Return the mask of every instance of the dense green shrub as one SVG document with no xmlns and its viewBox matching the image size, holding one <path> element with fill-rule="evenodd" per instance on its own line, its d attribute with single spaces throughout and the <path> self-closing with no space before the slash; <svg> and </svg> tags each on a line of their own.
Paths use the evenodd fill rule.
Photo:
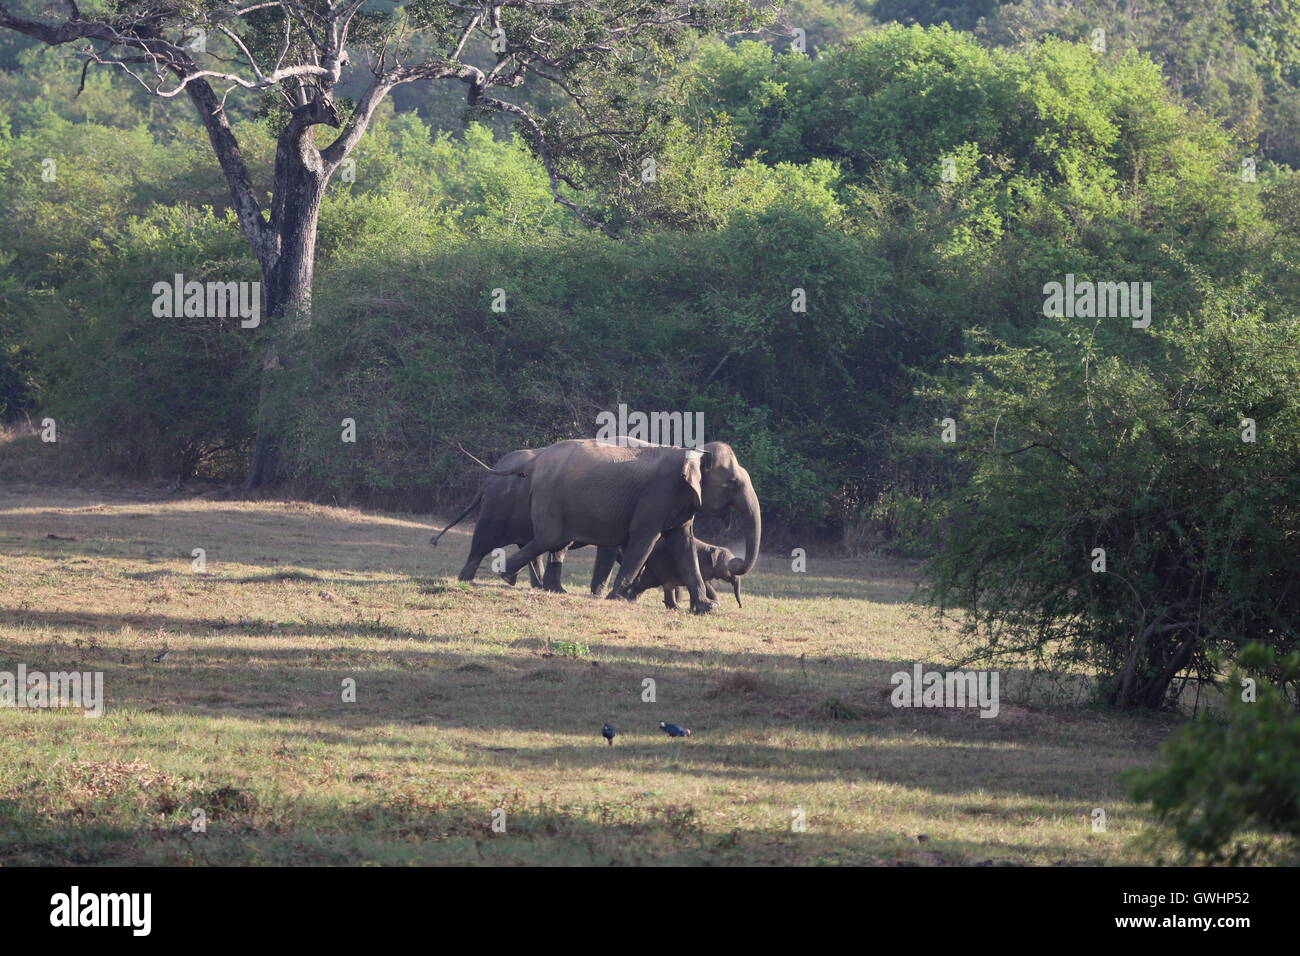
<svg viewBox="0 0 1300 956">
<path fill-rule="evenodd" d="M 30 302 L 33 347 L 41 370 L 41 411 L 60 423 L 62 434 L 106 467 L 143 475 L 187 479 L 215 455 L 240 460 L 251 437 L 251 415 L 257 388 L 256 331 L 241 328 L 239 318 L 160 318 L 153 315 L 154 285 L 181 273 L 187 281 L 254 281 L 258 277 L 232 220 L 207 208 L 159 207 L 149 216 L 131 220 L 102 246 L 97 245 L 73 277 L 62 285 L 59 296 L 33 296 Z"/>
<path fill-rule="evenodd" d="M 860 244 L 827 222 L 816 205 L 791 204 L 783 200 L 761 213 L 741 215 L 719 232 L 689 234 L 651 233 L 617 243 L 587 234 L 548 239 L 484 238 L 459 245 L 407 238 L 400 254 L 385 249 L 337 267 L 322 281 L 313 326 L 302 341 L 303 361 L 287 373 L 280 412 L 292 437 L 285 451 L 285 468 L 300 482 L 339 494 L 380 494 L 395 500 L 426 503 L 436 494 L 469 492 L 479 477 L 453 444 L 459 442 L 482 457 L 563 438 L 595 434 L 597 413 L 624 403 L 634 410 L 701 411 L 707 438 L 727 440 L 738 448 L 775 518 L 818 522 L 843 471 L 831 449 L 838 442 L 853 462 L 864 415 L 884 416 L 884 403 L 845 404 L 839 397 L 854 381 L 852 355 L 868 351 L 869 316 L 857 310 L 864 295 Z M 808 286 L 810 313 L 792 313 L 790 289 L 799 282 Z M 343 418 L 357 421 L 357 442 L 341 442 Z M 505 291 L 505 312 L 492 311 L 493 289 Z M 819 263 L 818 271 L 788 271 L 811 259 Z M 817 364 L 837 364 L 838 376 L 827 378 Z"/>
<path fill-rule="evenodd" d="M 1240 153 L 1214 125 L 1190 114 L 1166 94 L 1158 68 L 1138 55 L 1105 59 L 1084 45 L 1048 40 L 1024 54 L 984 49 L 968 36 L 947 29 L 893 28 L 868 33 L 814 60 L 751 43 L 706 48 L 697 65 L 695 105 L 727 117 L 736 131 L 738 154 L 771 163 L 828 160 L 840 166 L 845 185 L 898 194 L 933 212 L 947 211 L 953 254 L 1011 238 L 1021 251 L 1038 259 L 1067 247 L 1159 269 L 1159 241 L 1176 239 L 1182 252 L 1208 268 L 1218 251 L 1256 229 L 1259 214 L 1238 176 Z M 952 159 L 950 181 L 944 181 L 945 160 Z"/>
<path fill-rule="evenodd" d="M 1241 651 L 1240 666 L 1258 676 L 1247 681 L 1239 669 L 1234 669 L 1229 684 L 1226 714 L 1207 713 L 1172 737 L 1164 746 L 1162 764 L 1135 776 L 1134 797 L 1151 805 L 1159 820 L 1172 828 L 1187 857 L 1197 861 L 1234 865 L 1269 861 L 1300 862 L 1300 713 L 1293 693 L 1300 676 L 1300 654 L 1294 653 L 1283 659 L 1273 649 L 1254 644 Z M 1251 836 L 1275 837 L 1272 842 Z"/>
<path fill-rule="evenodd" d="M 959 361 L 972 374 L 936 382 L 929 393 L 936 416 L 954 419 L 957 440 L 948 447 L 970 472 L 948 495 L 930 574 L 934 597 L 941 607 L 959 608 L 983 656 L 1028 654 L 1067 665 L 1094 667 L 1105 677 L 1101 691 L 1110 704 L 1160 707 L 1174 675 L 1187 669 L 1211 677 L 1214 657 L 1255 639 L 1288 653 L 1300 638 L 1300 569 L 1294 561 L 1300 526 L 1300 365 L 1293 350 L 1300 319 L 1267 316 L 1243 289 L 1209 293 L 1199 314 L 1154 319 L 1148 329 L 1133 329 L 1127 319 L 1045 319 L 1032 344 L 1014 348 L 985 343 L 990 350 Z M 927 437 L 937 447 L 942 437 L 936 424 Z"/>
</svg>

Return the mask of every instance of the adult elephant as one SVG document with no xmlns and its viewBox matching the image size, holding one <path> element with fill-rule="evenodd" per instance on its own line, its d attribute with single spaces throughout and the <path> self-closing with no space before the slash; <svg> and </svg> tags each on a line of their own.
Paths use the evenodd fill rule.
<svg viewBox="0 0 1300 956">
<path fill-rule="evenodd" d="M 430 539 L 431 546 L 437 547 L 439 539 L 479 507 L 480 513 L 472 537 L 469 555 L 457 578 L 462 581 L 472 581 L 484 557 L 496 549 L 510 545 L 521 546 L 533 538 L 529 499 L 530 490 L 527 484 L 515 478 L 490 473 L 476 496 L 457 518 Z M 561 581 L 565 554 L 570 547 L 566 546 L 551 552 L 543 570 L 543 556 L 539 555 L 528 562 L 532 586 L 559 592 L 564 591 Z M 508 453 L 495 463 L 495 471 L 513 473 L 529 463 L 539 452 L 533 449 L 520 449 Z M 599 582 L 593 574 L 592 591 L 596 593 L 608 576 L 613 557 L 612 550 L 609 555 L 601 554 L 595 570 L 600 573 Z M 518 572 L 506 575 L 508 582 L 514 586 Z"/>
<path fill-rule="evenodd" d="M 520 481 L 491 474 L 486 478 L 480 491 L 463 512 L 440 532 L 430 538 L 430 545 L 436 548 L 441 537 L 479 507 L 480 512 L 472 537 L 469 555 L 457 578 L 462 581 L 472 581 L 484 557 L 498 548 L 523 545 L 533 537 L 529 506 L 529 489 Z M 557 563 L 555 571 L 543 570 L 543 556 L 539 555 L 528 563 L 532 587 L 552 586 L 560 590 L 558 577 L 562 570 L 562 561 Z M 496 462 L 495 471 L 510 471 L 522 468 L 538 454 L 536 449 L 520 449 L 509 453 Z M 517 578 L 517 572 L 509 575 L 507 579 L 513 586 Z M 548 573 L 552 580 L 545 580 Z"/>
<path fill-rule="evenodd" d="M 510 477 L 529 488 L 533 538 L 506 560 L 504 574 L 514 574 L 536 557 L 578 541 L 608 548 L 622 546 L 624 559 L 610 597 L 625 597 L 626 585 L 635 580 L 657 542 L 663 537 L 683 574 L 694 610 L 705 613 L 718 605 L 709 599 L 699 571 L 691 526 L 696 513 L 718 515 L 729 509 L 739 512 L 745 522 L 745 557 L 734 559 L 732 572 L 738 576 L 749 572 L 757 561 L 761 538 L 761 509 L 750 478 L 727 443 L 712 442 L 699 449 L 631 443 L 624 445 L 593 439 L 565 440 L 540 450 L 522 466 L 492 469 L 494 475 Z"/>
</svg>

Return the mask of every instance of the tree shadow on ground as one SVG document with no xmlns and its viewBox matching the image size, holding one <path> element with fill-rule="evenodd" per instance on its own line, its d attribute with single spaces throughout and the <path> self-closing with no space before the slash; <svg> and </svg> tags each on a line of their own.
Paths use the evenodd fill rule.
<svg viewBox="0 0 1300 956">
<path fill-rule="evenodd" d="M 899 866 L 1017 865 L 1045 851 L 1061 865 L 1095 864 L 1067 845 L 1022 847 L 1014 844 L 983 845 L 954 841 L 916 845 L 901 833 L 818 832 L 816 812 L 810 815 L 806 832 L 792 832 L 787 816 L 773 812 L 770 828 L 736 827 L 724 832 L 706 829 L 690 805 L 638 805 L 608 802 L 584 810 L 520 803 L 518 795 L 501 794 L 497 807 L 490 798 L 476 805 L 434 790 L 403 801 L 375 791 L 371 799 L 347 806 L 298 806 L 308 825 L 291 828 L 281 819 L 271 823 L 251 799 L 242 807 L 215 814 L 200 834 L 187 825 L 190 806 L 203 805 L 204 794 L 160 793 L 157 804 L 178 809 L 154 813 L 155 824 L 128 826 L 109 822 L 60 820 L 28 810 L 15 800 L 0 800 L 0 865 L 236 865 L 248 863 L 250 841 L 258 846 L 257 858 L 285 865 L 574 865 L 597 866 L 698 865 L 836 865 Z"/>
<path fill-rule="evenodd" d="M 1101 764 L 1124 770 L 1151 752 L 1162 731 L 1152 722 L 1115 719 L 1102 745 L 1096 725 L 1004 704 L 1000 718 L 983 719 L 972 710 L 910 710 L 890 707 L 880 676 L 863 682 L 863 669 L 884 677 L 895 664 L 877 659 L 830 665 L 812 680 L 790 655 L 771 655 L 752 692 L 732 693 L 724 679 L 749 658 L 739 654 L 698 654 L 647 647 L 629 649 L 638 657 L 655 653 L 661 660 L 622 659 L 593 648 L 594 661 L 543 657 L 541 642 L 517 641 L 511 650 L 536 645 L 526 658 L 470 656 L 450 646 L 459 636 L 394 630 L 385 634 L 357 623 L 279 630 L 279 637 L 323 636 L 342 641 L 331 646 L 263 648 L 200 641 L 153 665 L 133 649 L 126 664 L 120 647 L 62 643 L 38 646 L 0 642 L 0 661 L 11 668 L 21 661 L 30 670 L 103 670 L 108 708 L 161 714 L 312 723 L 312 731 L 286 730 L 308 742 L 329 731 L 359 742 L 375 727 L 452 728 L 488 743 L 500 734 L 570 735 L 587 743 L 518 747 L 506 764 L 594 769 L 632 760 L 638 773 L 664 772 L 666 760 L 681 762 L 673 772 L 735 780 L 883 782 L 939 793 L 985 792 L 1057 798 L 1075 795 Z M 85 635 L 113 633 L 123 625 L 179 628 L 194 623 L 164 616 L 45 615 L 45 623 Z M 645 705 L 639 696 L 645 676 L 652 676 L 673 705 Z M 695 731 L 688 741 L 671 741 L 658 734 L 658 720 L 684 723 Z M 819 716 L 828 695 L 848 705 L 856 716 L 846 720 Z M 606 750 L 597 732 L 606 719 L 625 730 L 619 746 Z M 392 649 L 348 645 L 347 637 L 376 635 L 396 641 Z M 31 623 L 31 612 L 3 611 L 0 622 Z M 348 678 L 356 682 L 357 702 L 345 703 L 339 690 Z M 266 629 L 245 627 L 224 632 L 267 637 Z"/>
</svg>

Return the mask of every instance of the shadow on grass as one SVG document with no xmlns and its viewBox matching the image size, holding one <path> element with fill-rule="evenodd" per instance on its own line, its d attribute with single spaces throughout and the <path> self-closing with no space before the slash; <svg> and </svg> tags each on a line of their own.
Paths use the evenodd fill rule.
<svg viewBox="0 0 1300 956">
<path fill-rule="evenodd" d="M 750 654 L 681 651 L 651 646 L 593 647 L 591 659 L 545 658 L 540 640 L 513 641 L 512 654 L 532 645 L 536 656 L 473 656 L 445 646 L 461 638 L 358 622 L 302 625 L 300 633 L 345 639 L 335 646 L 264 648 L 203 642 L 174 650 L 162 665 L 137 657 L 123 665 L 120 647 L 77 648 L 65 641 L 37 647 L 0 642 L 0 667 L 25 663 L 29 670 L 102 670 L 110 712 L 133 711 L 175 716 L 311 723 L 312 730 L 284 729 L 306 746 L 314 742 L 364 745 L 371 729 L 401 726 L 458 729 L 462 759 L 502 761 L 511 766 L 563 766 L 582 771 L 620 765 L 646 776 L 668 773 L 744 781 L 887 783 L 942 794 L 987 792 L 1060 799 L 1086 792 L 1095 801 L 1099 768 L 1109 780 L 1153 750 L 1158 731 L 1136 720 L 1114 720 L 1103 735 L 1094 721 L 1070 720 L 1021 708 L 1003 718 L 981 719 L 973 712 L 898 710 L 887 705 L 887 673 L 897 665 L 881 660 L 827 661 L 808 676 L 807 664 L 789 655 L 769 654 L 755 693 L 720 693 L 718 679 L 753 664 Z M 84 633 L 114 633 L 123 626 L 193 629 L 195 621 L 164 616 L 65 615 L 0 611 L 0 623 L 34 623 Z M 486 748 L 498 735 L 518 732 L 588 738 L 591 743 L 517 747 L 499 754 Z M 860 715 L 851 721 L 818 718 L 818 705 L 829 696 L 848 699 Z M 696 731 L 689 741 L 672 741 L 658 734 L 659 719 L 682 723 Z M 647 706 L 640 697 L 644 677 L 654 676 L 666 703 Z M 617 747 L 607 749 L 597 733 L 607 719 L 624 732 Z M 355 647 L 345 640 L 357 636 L 392 638 L 401 646 Z M 340 689 L 346 679 L 356 680 L 357 702 L 344 703 Z M 230 627 L 223 632 L 266 637 L 266 628 Z M 280 628 L 276 634 L 293 638 L 295 628 Z"/>
<path fill-rule="evenodd" d="M 151 613 L 106 614 L 80 611 L 59 612 L 0 608 L 0 626 L 35 627 L 63 630 L 79 630 L 93 635 L 114 634 L 124 628 L 194 634 L 199 637 L 220 634 L 249 637 L 328 635 L 343 637 L 384 637 L 405 640 L 437 641 L 439 636 L 364 619 L 358 615 L 354 620 L 339 622 L 296 622 L 283 624 L 262 619 L 197 617 L 193 618 Z M 289 651 L 284 656 L 289 663 L 302 652 Z M 275 651 L 266 651 L 268 656 L 275 657 Z"/>
<path fill-rule="evenodd" d="M 58 866 L 124 863 L 130 855 L 133 836 L 132 828 L 95 821 L 59 822 L 29 810 L 18 800 L 0 798 L 0 866 Z"/>
<path fill-rule="evenodd" d="M 1069 859 L 1066 846 L 1025 848 L 970 846 L 957 841 L 915 847 L 902 834 L 818 832 L 815 810 L 806 832 L 791 833 L 788 820 L 774 812 L 771 828 L 735 827 L 726 832 L 706 831 L 693 806 L 606 801 L 579 809 L 525 803 L 519 794 L 488 795 L 477 805 L 438 787 L 391 796 L 375 792 L 371 800 L 346 806 L 304 804 L 270 822 L 257 806 L 208 822 L 206 833 L 194 834 L 185 824 L 192 801 L 181 794 L 163 796 L 181 809 L 152 815 L 162 823 L 134 826 L 56 820 L 26 809 L 16 800 L 0 800 L 0 865 L 248 865 L 250 842 L 257 846 L 255 861 L 273 865 L 575 865 L 598 866 L 697 865 L 801 865 L 812 864 L 892 866 L 1016 865 L 1046 849 L 1064 864 L 1092 862 Z M 494 814 L 504 831 L 493 831 Z"/>
<path fill-rule="evenodd" d="M 199 574 L 164 569 L 129 573 L 122 576 L 128 579 L 148 583 L 171 580 L 183 582 L 226 585 L 235 584 L 316 583 L 322 584 L 370 586 L 377 585 L 390 586 L 395 582 L 391 579 L 348 577 L 327 577 L 293 568 L 254 575 L 232 577 L 214 573 Z"/>
</svg>

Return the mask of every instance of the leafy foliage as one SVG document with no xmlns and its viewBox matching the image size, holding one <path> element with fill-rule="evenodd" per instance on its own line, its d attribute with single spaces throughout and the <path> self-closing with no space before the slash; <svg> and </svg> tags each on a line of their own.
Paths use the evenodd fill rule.
<svg viewBox="0 0 1300 956">
<path fill-rule="evenodd" d="M 420 503 L 464 492 L 470 479 L 436 439 L 460 438 L 488 453 L 589 431 L 596 411 L 616 406 L 703 410 L 711 433 L 734 441 L 757 471 L 770 517 L 840 530 L 865 524 L 916 549 L 935 493 L 961 477 L 958 461 L 903 438 L 926 408 L 913 397 L 913 371 L 935 372 L 974 326 L 1019 345 L 1039 328 L 1037 287 L 1066 271 L 1150 276 L 1167 308 L 1191 313 L 1202 298 L 1166 245 L 1215 282 L 1255 269 L 1271 302 L 1294 301 L 1290 178 L 1243 185 L 1225 137 L 1169 100 L 1154 69 L 1136 59 L 1105 63 L 1085 47 L 1048 42 L 1030 56 L 986 51 L 955 31 L 893 28 L 869 34 L 815 59 L 776 55 L 760 44 L 704 45 L 647 136 L 656 142 L 657 177 L 605 176 L 595 155 L 584 203 L 607 219 L 636 225 L 619 244 L 591 235 L 557 204 L 529 143 L 472 123 L 456 136 L 384 105 L 354 154 L 354 176 L 334 178 L 321 216 L 317 322 L 283 398 L 296 430 L 287 451 L 301 490 Z M 0 146 L 0 159 L 16 171 L 0 222 L 0 248 L 15 258 L 4 296 L 14 409 L 57 404 L 93 433 L 114 434 L 113 402 L 73 400 L 82 383 L 55 354 L 93 321 L 112 349 L 136 349 L 137 338 L 110 329 L 148 301 L 110 302 L 102 289 L 141 290 L 131 223 L 192 219 L 194 207 L 157 208 L 180 193 L 220 210 L 224 189 L 195 128 L 122 124 L 104 75 L 92 73 L 82 105 L 54 96 L 24 104 Z M 231 410 L 195 447 L 236 449 L 222 464 L 237 473 L 247 418 L 257 390 L 223 363 L 241 353 L 216 349 L 201 376 Z M 213 213 L 199 243 L 180 234 L 174 262 L 154 248 L 159 280 L 180 271 L 213 274 L 214 262 L 200 262 L 226 220 Z M 271 166 L 275 123 L 246 117 L 236 124 L 254 172 Z M 169 474 L 184 472 L 176 444 L 132 453 Z M 337 441 L 344 406 L 358 416 L 361 447 Z M 489 289 L 509 291 L 507 316 L 486 313 Z M 41 158 L 57 156 L 58 181 L 41 180 Z M 142 446 L 161 432 L 145 428 L 118 440 Z M 954 181 L 941 177 L 942 157 L 954 157 Z M 795 289 L 806 297 L 808 312 L 792 311 Z M 250 265 L 223 245 L 224 262 Z"/>
<path fill-rule="evenodd" d="M 764 505 L 789 520 L 819 520 L 836 474 L 824 464 L 830 443 L 857 441 L 845 423 L 862 411 L 835 405 L 842 381 L 820 381 L 808 371 L 793 390 L 784 372 L 810 369 L 811 356 L 860 348 L 856 335 L 827 340 L 826 329 L 850 329 L 856 294 L 829 293 L 820 307 L 836 319 L 821 327 L 789 312 L 789 292 L 772 256 L 775 248 L 791 258 L 814 254 L 826 261 L 828 289 L 834 276 L 853 283 L 857 246 L 795 197 L 783 196 L 761 213 L 743 213 L 718 233 L 653 234 L 616 244 L 584 234 L 560 240 L 492 234 L 473 244 L 448 249 L 407 234 L 401 242 L 331 271 L 324 281 L 316 321 L 300 346 L 305 360 L 289 373 L 281 412 L 294 438 L 285 465 L 301 482 L 340 494 L 361 494 L 420 504 L 446 491 L 464 494 L 478 482 L 453 443 L 463 443 L 482 457 L 594 432 L 597 413 L 624 403 L 631 408 L 702 411 L 707 436 L 732 442 L 764 490 Z M 339 423 L 348 416 L 360 423 L 356 444 L 339 442 Z M 818 414 L 820 400 L 827 410 L 819 429 L 802 432 L 790 423 Z M 493 289 L 506 294 L 505 312 L 491 310 Z"/>
<path fill-rule="evenodd" d="M 229 469 L 245 449 L 252 432 L 250 394 L 255 395 L 258 369 L 253 357 L 254 341 L 235 318 L 155 318 L 152 309 L 154 283 L 179 271 L 189 281 L 229 281 L 232 275 L 253 282 L 257 273 L 244 254 L 236 228 L 229 218 L 206 208 L 161 207 L 149 216 L 131 220 L 113 239 L 113 248 L 97 247 L 55 300 L 45 295 L 31 300 L 32 346 L 39 359 L 43 386 L 42 410 L 63 423 L 66 436 L 107 468 L 185 480 L 216 456 L 219 470 Z"/>
<path fill-rule="evenodd" d="M 1300 476 L 1294 465 L 1300 457 L 1300 366 L 1294 353 L 1295 318 L 1271 318 L 1238 289 L 1232 294 L 1209 291 L 1198 313 L 1155 321 L 1144 331 L 1116 319 L 1046 319 L 1033 344 L 1014 348 L 993 343 L 958 362 L 973 374 L 935 381 L 929 393 L 937 409 L 956 420 L 959 435 L 953 450 L 971 477 L 947 496 L 942 534 L 931 567 L 934 598 L 944 607 L 959 607 L 984 656 L 1027 652 L 1062 663 L 1095 667 L 1106 677 L 1104 695 L 1111 704 L 1160 707 L 1174 675 L 1186 668 L 1212 677 L 1215 656 L 1255 639 L 1288 653 L 1300 635 L 1300 573 L 1292 560 L 1300 534 Z"/>
<path fill-rule="evenodd" d="M 1134 797 L 1151 805 L 1160 821 L 1171 827 L 1189 858 L 1216 864 L 1238 865 L 1279 859 L 1293 863 L 1300 858 L 1300 767 L 1300 714 L 1284 687 L 1300 680 L 1300 653 L 1282 657 L 1270 648 L 1254 643 L 1240 653 L 1241 669 L 1274 676 L 1284 683 L 1259 680 L 1252 695 L 1239 690 L 1247 684 L 1242 670 L 1234 668 L 1224 716 L 1207 714 L 1174 736 L 1164 747 L 1163 764 L 1134 778 Z M 1277 838 L 1272 842 L 1260 839 L 1262 835 Z"/>
<path fill-rule="evenodd" d="M 1001 5 L 977 29 L 985 42 L 1005 46 L 1034 42 L 1048 36 L 1091 42 L 1095 31 L 1102 30 L 1101 39 L 1112 55 L 1140 51 L 1159 64 L 1171 89 L 1196 101 L 1208 114 L 1221 117 L 1248 152 L 1257 144 L 1265 157 L 1294 166 L 1300 159 L 1300 115 L 1296 108 L 1296 85 L 1300 80 L 1300 49 L 1295 38 L 1300 35 L 1300 5 L 1291 0 L 1150 0 L 1137 4 L 1119 0 L 1023 0 Z"/>
</svg>

